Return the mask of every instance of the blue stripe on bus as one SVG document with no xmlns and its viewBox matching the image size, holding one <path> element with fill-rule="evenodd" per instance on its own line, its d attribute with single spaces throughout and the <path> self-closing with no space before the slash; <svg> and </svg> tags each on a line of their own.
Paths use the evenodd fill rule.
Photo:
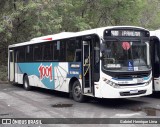
<svg viewBox="0 0 160 127">
<path fill-rule="evenodd" d="M 40 80 L 41 75 L 40 77 L 40 73 L 39 70 L 38 70 L 41 65 L 45 67 L 46 66 L 50 67 L 48 66 L 52 65 L 52 73 L 51 71 L 52 75 L 52 79 L 51 81 L 51 77 L 43 77 L 41 80 L 41 81 L 46 87 L 50 89 L 54 89 L 55 88 L 54 77 L 54 67 L 58 66 L 58 63 L 51 63 L 47 62 L 43 63 L 44 62 L 40 63 L 18 63 L 18 65 L 20 73 L 27 73 L 28 76 L 33 75 L 37 76 Z"/>
<path fill-rule="evenodd" d="M 130 81 L 134 79 L 132 78 L 119 78 L 121 79 L 117 78 L 111 78 L 114 80 L 123 81 L 125 80 Z"/>
<path fill-rule="evenodd" d="M 75 77 L 79 79 L 79 77 L 81 74 L 81 68 L 82 70 L 81 66 L 81 62 L 72 62 L 68 64 L 68 71 L 67 78 L 70 78 Z"/>
</svg>

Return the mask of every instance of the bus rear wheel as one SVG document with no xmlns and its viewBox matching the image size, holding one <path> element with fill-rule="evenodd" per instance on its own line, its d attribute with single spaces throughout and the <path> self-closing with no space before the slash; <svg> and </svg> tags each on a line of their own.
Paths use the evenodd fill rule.
<svg viewBox="0 0 160 127">
<path fill-rule="evenodd" d="M 74 100 L 78 102 L 83 102 L 84 100 L 84 94 L 83 96 L 82 91 L 79 81 L 75 81 L 72 87 L 72 95 Z"/>
<path fill-rule="evenodd" d="M 31 90 L 31 86 L 29 84 L 29 80 L 27 75 L 26 75 L 23 80 L 23 83 L 24 89 L 28 91 L 29 90 Z"/>
</svg>

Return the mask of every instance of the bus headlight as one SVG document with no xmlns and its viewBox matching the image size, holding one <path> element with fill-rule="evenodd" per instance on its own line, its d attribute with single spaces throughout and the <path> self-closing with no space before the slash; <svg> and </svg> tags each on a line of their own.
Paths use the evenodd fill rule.
<svg viewBox="0 0 160 127">
<path fill-rule="evenodd" d="M 152 80 L 152 77 L 147 83 L 146 81 L 146 86 L 150 84 Z"/>
<path fill-rule="evenodd" d="M 103 78 L 103 81 L 107 84 L 115 88 L 118 88 L 120 86 L 118 84 L 106 79 L 107 78 Z"/>
</svg>

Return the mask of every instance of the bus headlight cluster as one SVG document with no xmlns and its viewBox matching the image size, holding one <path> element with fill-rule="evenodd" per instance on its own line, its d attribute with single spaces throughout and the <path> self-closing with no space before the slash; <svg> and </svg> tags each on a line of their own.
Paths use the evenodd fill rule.
<svg viewBox="0 0 160 127">
<path fill-rule="evenodd" d="M 147 83 L 146 81 L 146 86 L 150 84 L 152 80 L 152 77 Z"/>
<path fill-rule="evenodd" d="M 120 86 L 118 84 L 106 79 L 107 78 L 103 78 L 103 81 L 107 84 L 115 88 L 118 88 Z"/>
</svg>

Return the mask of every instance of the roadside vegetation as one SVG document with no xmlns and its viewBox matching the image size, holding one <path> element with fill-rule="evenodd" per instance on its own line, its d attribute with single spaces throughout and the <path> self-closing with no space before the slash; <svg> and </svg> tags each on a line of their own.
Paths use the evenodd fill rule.
<svg viewBox="0 0 160 127">
<path fill-rule="evenodd" d="M 9 44 L 18 43 L 28 41 L 32 38 L 50 34 L 55 34 L 61 32 L 69 32 L 67 31 L 74 32 L 94 28 L 98 27 L 118 25 L 131 25 L 144 27 L 151 30 L 160 28 L 160 4 L 159 0 L 0 0 L 0 81 L 7 80 L 7 59 L 8 53 L 7 49 Z"/>
</svg>

